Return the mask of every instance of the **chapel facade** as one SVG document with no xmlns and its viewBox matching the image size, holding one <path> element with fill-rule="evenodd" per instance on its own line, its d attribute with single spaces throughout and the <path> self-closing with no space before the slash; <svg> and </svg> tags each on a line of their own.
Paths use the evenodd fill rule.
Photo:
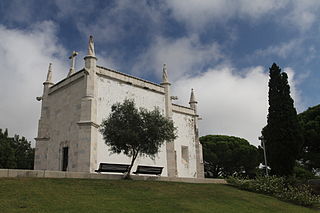
<svg viewBox="0 0 320 213">
<path fill-rule="evenodd" d="M 103 139 L 102 135 L 99 131 L 99 126 L 106 117 L 110 114 L 112 105 L 118 102 L 122 103 L 126 99 L 134 100 L 136 106 L 152 110 L 156 107 L 168 118 L 172 119 L 177 130 L 177 138 L 172 142 L 165 142 L 154 160 L 147 157 L 138 157 L 132 169 L 133 172 L 138 165 L 157 166 L 164 167 L 161 176 L 175 177 L 204 178 L 202 147 L 199 140 L 198 129 L 197 103 L 192 89 L 188 107 L 171 103 L 176 97 L 172 96 L 170 91 L 171 85 L 169 81 L 166 66 L 163 67 L 163 78 L 160 84 L 154 83 L 97 65 L 97 59 L 95 55 L 93 39 L 90 35 L 87 55 L 84 58 L 84 68 L 79 71 L 75 72 L 73 61 L 67 77 L 56 84 L 52 82 L 52 68 L 50 63 L 46 80 L 43 84 L 43 95 L 36 100 L 42 101 L 41 114 L 38 125 L 38 133 L 36 140 L 34 170 L 49 170 L 83 172 L 93 172 L 98 168 L 100 163 L 130 163 L 130 158 L 122 154 L 114 154 L 110 152 Z M 78 54 L 73 52 L 71 60 Z"/>
</svg>

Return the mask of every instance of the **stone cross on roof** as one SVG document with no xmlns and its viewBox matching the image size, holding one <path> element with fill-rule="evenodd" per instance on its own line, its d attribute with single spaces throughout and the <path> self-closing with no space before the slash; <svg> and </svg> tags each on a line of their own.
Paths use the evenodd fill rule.
<svg viewBox="0 0 320 213">
<path fill-rule="evenodd" d="M 74 51 L 73 51 L 71 56 L 69 56 L 69 59 L 71 59 L 71 65 L 68 75 L 68 77 L 74 73 L 75 71 L 75 58 L 78 54 L 78 52 Z"/>
</svg>

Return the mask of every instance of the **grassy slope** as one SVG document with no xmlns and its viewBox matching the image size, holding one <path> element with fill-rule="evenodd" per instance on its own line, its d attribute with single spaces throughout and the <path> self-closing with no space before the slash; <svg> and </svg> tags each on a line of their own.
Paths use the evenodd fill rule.
<svg viewBox="0 0 320 213">
<path fill-rule="evenodd" d="M 309 209 L 276 200 L 278 199 L 267 196 L 243 191 L 225 185 L 209 184 L 196 184 L 165 182 L 112 180 L 59 179 L 22 178 L 20 179 L 0 178 L 0 212 L 110 212 L 211 212 L 291 212 L 316 212 L 313 210 Z"/>
</svg>

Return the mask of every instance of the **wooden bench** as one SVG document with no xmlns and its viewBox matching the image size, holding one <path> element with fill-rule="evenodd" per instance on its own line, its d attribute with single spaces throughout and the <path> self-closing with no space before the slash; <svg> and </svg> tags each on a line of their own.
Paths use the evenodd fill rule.
<svg viewBox="0 0 320 213">
<path fill-rule="evenodd" d="M 104 163 L 100 163 L 98 170 L 96 170 L 94 171 L 99 173 L 102 172 L 110 172 L 119 173 L 123 173 L 127 172 L 130 165 L 126 164 L 120 164 Z"/>
<path fill-rule="evenodd" d="M 138 165 L 137 170 L 134 172 L 132 173 L 137 174 L 147 174 L 160 175 L 162 172 L 163 167 L 147 166 Z"/>
</svg>

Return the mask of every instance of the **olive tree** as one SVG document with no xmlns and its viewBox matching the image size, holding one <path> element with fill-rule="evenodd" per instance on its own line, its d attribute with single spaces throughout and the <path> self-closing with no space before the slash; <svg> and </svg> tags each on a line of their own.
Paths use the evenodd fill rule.
<svg viewBox="0 0 320 213">
<path fill-rule="evenodd" d="M 151 111 L 141 108 L 140 109 L 136 108 L 134 101 L 126 99 L 123 103 L 117 103 L 111 106 L 111 112 L 108 117 L 102 122 L 100 130 L 107 146 L 109 146 L 111 151 L 118 154 L 122 153 L 131 158 L 131 163 L 128 169 L 126 178 L 130 177 L 130 172 L 135 161 L 138 156 L 148 156 L 153 159 L 160 149 L 160 148 L 165 141 L 173 141 L 176 137 L 176 129 L 173 124 L 173 121 L 168 119 L 161 114 L 158 107 Z"/>
</svg>

